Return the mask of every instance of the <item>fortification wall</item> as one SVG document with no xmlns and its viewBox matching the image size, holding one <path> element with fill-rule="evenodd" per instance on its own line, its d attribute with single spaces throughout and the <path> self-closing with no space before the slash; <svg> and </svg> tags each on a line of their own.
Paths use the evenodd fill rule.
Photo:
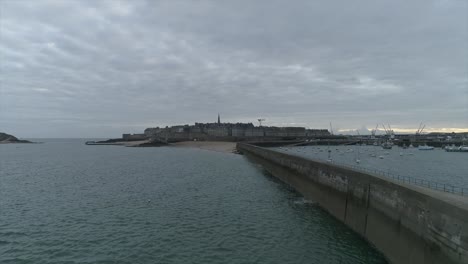
<svg viewBox="0 0 468 264">
<path fill-rule="evenodd" d="M 238 150 L 254 161 L 260 164 L 270 173 L 296 189 L 307 198 L 317 202 L 323 208 L 342 221 L 377 247 L 388 259 L 392 263 L 436 264 L 445 263 L 468 263 L 468 202 L 466 197 L 458 197 L 419 187 L 403 184 L 387 179 L 331 164 L 314 161 L 243 143 L 238 143 Z"/>
</svg>

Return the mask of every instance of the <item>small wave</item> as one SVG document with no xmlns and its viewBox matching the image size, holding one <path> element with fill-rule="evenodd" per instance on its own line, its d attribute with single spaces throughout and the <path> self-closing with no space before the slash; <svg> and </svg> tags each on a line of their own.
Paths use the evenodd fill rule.
<svg viewBox="0 0 468 264">
<path fill-rule="evenodd" d="M 0 236 L 8 237 L 9 236 L 25 236 L 26 234 L 26 233 L 15 231 L 2 231 L 1 233 L 0 231 Z"/>
<path fill-rule="evenodd" d="M 296 204 L 308 204 L 313 205 L 317 204 L 317 202 L 303 198 L 302 199 L 294 201 L 293 203 Z"/>
<path fill-rule="evenodd" d="M 30 261 L 20 258 L 6 258 L 4 259 L 0 258 L 0 262 L 3 264 L 11 264 L 9 263 L 13 264 L 26 263 L 31 263 Z"/>
</svg>

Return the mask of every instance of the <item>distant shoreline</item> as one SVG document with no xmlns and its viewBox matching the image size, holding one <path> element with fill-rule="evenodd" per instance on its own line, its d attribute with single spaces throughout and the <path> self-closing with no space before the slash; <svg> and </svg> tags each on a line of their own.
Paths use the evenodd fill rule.
<svg viewBox="0 0 468 264">
<path fill-rule="evenodd" d="M 30 143 L 36 143 L 31 141 L 18 139 L 18 138 L 12 135 L 2 132 L 0 132 L 0 144 L 13 144 Z"/>
<path fill-rule="evenodd" d="M 151 142 L 150 140 L 128 141 L 121 141 L 114 140 L 108 141 L 87 142 L 86 145 L 93 146 L 114 146 L 137 147 L 159 147 L 163 146 L 181 148 L 194 148 L 225 153 L 235 153 L 236 149 L 236 142 L 214 141 L 185 141 L 166 144 L 167 143 L 155 142 Z"/>
<path fill-rule="evenodd" d="M 117 146 L 136 147 L 140 146 L 141 145 L 150 143 L 150 141 L 149 140 L 129 141 L 123 141 L 125 140 L 120 141 L 112 140 L 113 141 L 108 140 L 106 141 L 89 141 L 84 144 L 92 146 L 95 145 L 102 145 Z"/>
<path fill-rule="evenodd" d="M 41 142 L 33 142 L 25 140 L 22 140 L 18 141 L 0 141 L 0 144 L 37 144 Z"/>
</svg>

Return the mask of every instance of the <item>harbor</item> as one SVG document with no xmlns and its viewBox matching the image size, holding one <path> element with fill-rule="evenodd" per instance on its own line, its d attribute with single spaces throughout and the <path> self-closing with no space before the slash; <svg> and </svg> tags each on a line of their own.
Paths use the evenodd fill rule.
<svg viewBox="0 0 468 264">
<path fill-rule="evenodd" d="M 400 264 L 468 264 L 468 11 L 468 0 L 372 1 L 269 1 L 33 0 L 0 0 L 0 264 Z"/>
<path fill-rule="evenodd" d="M 383 176 L 432 188 L 444 191 L 444 185 L 447 192 L 462 193 L 468 197 L 468 178 L 466 177 L 468 170 L 467 157 L 466 153 L 447 153 L 444 149 L 436 148 L 430 151 L 420 150 L 416 147 L 410 148 L 404 148 L 395 146 L 391 149 L 385 149 L 379 146 L 367 145 L 337 146 L 331 146 L 324 145 L 320 146 L 294 147 L 277 147 L 271 148 L 277 151 L 314 160 L 347 166 L 364 171 L 369 171 Z"/>
</svg>

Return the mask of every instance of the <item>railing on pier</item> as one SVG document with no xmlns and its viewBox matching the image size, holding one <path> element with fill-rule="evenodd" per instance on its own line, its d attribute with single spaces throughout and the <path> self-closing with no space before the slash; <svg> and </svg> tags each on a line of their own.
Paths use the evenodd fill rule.
<svg viewBox="0 0 468 264">
<path fill-rule="evenodd" d="M 382 176 L 386 178 L 390 178 L 396 181 L 428 188 L 431 189 L 450 193 L 463 196 L 468 196 L 468 188 L 465 188 L 437 182 L 424 179 L 387 172 L 382 170 L 366 168 L 361 166 L 357 166 L 349 164 L 333 161 L 330 162 L 330 163 L 344 167 L 350 168 L 358 171 L 375 174 L 379 176 Z"/>
<path fill-rule="evenodd" d="M 399 182 L 415 185 L 428 188 L 434 190 L 450 193 L 457 195 L 464 196 L 468 196 L 468 188 L 461 187 L 437 182 L 419 178 L 408 176 L 406 176 L 386 171 L 358 166 L 341 162 L 333 161 L 327 161 L 323 159 L 316 159 L 309 157 L 305 157 L 305 158 L 319 162 L 323 163 L 326 162 L 343 167 L 366 173 L 370 173 L 387 178 L 389 178 Z M 298 155 L 302 158 L 303 156 Z"/>
</svg>

